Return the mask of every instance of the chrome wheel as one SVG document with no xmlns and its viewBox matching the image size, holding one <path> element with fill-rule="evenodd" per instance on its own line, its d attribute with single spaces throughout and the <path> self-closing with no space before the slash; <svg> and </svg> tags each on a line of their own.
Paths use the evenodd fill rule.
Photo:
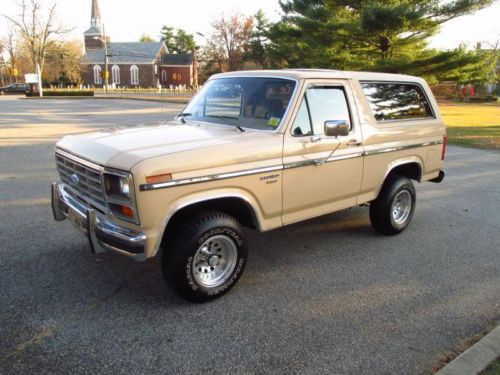
<svg viewBox="0 0 500 375">
<path fill-rule="evenodd" d="M 411 193 L 407 190 L 401 190 L 396 196 L 392 204 L 392 217 L 394 221 L 398 226 L 406 222 L 410 215 L 412 208 L 412 198 Z"/>
<path fill-rule="evenodd" d="M 238 254 L 237 248 L 235 242 L 230 238 L 224 235 L 218 235 L 209 238 L 199 247 L 194 256 L 192 264 L 192 271 L 196 282 L 202 286 L 211 288 L 216 287 L 222 284 L 230 277 L 234 270 L 237 262 Z"/>
</svg>

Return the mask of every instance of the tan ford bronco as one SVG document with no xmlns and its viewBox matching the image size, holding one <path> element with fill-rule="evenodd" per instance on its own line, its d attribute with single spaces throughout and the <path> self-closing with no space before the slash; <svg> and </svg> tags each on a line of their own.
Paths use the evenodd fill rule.
<svg viewBox="0 0 500 375">
<path fill-rule="evenodd" d="M 163 125 L 133 128 L 66 137 L 57 143 L 55 157 L 61 181 L 52 184 L 52 206 L 55 219 L 59 221 L 67 218 L 88 237 L 91 250 L 96 253 L 108 250 L 142 261 L 160 256 L 164 277 L 181 296 L 194 301 L 206 301 L 222 295 L 235 285 L 244 270 L 248 253 L 242 227 L 265 231 L 358 205 L 369 205 L 370 222 L 377 231 L 390 235 L 403 231 L 409 224 L 414 213 L 416 198 L 414 180 L 439 182 L 444 178 L 443 163 L 446 143 L 445 128 L 432 93 L 424 80 L 416 77 L 386 74 L 321 70 L 282 70 L 225 73 L 213 76 L 175 119 Z"/>
</svg>

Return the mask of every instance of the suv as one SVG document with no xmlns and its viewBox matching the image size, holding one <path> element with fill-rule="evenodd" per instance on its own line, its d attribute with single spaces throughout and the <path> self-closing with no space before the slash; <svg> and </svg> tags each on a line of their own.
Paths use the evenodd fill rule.
<svg viewBox="0 0 500 375">
<path fill-rule="evenodd" d="M 242 227 L 265 231 L 358 205 L 368 205 L 372 225 L 379 232 L 389 235 L 400 233 L 408 226 L 414 213 L 416 197 L 414 181 L 440 182 L 444 177 L 443 164 L 446 143 L 445 128 L 432 93 L 424 80 L 416 77 L 388 74 L 318 70 L 282 70 L 225 73 L 213 76 L 175 119 L 167 124 L 65 137 L 57 143 L 55 157 L 61 181 L 52 183 L 52 206 L 55 219 L 59 221 L 68 218 L 87 238 L 93 253 L 110 250 L 141 262 L 160 255 L 164 278 L 182 296 L 193 301 L 206 301 L 220 296 L 234 286 L 245 268 L 248 251 Z"/>
<path fill-rule="evenodd" d="M 31 88 L 29 84 L 19 83 L 13 83 L 9 85 L 4 87 L 0 87 L 0 95 L 11 94 L 24 95 Z"/>
</svg>

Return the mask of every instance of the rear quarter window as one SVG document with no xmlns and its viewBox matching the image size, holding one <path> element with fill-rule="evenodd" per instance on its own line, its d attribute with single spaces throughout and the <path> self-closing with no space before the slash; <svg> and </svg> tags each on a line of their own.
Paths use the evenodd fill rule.
<svg viewBox="0 0 500 375">
<path fill-rule="evenodd" d="M 361 86 L 370 106 L 376 120 L 380 122 L 390 121 L 435 118 L 430 104 L 421 86 L 417 84 L 407 83 L 371 82 L 361 82 Z"/>
</svg>

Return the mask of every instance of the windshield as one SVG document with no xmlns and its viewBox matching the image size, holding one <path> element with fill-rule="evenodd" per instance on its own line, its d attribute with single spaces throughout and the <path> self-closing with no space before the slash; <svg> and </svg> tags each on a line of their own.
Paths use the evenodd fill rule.
<svg viewBox="0 0 500 375">
<path fill-rule="evenodd" d="M 223 78 L 210 80 L 193 99 L 180 116 L 187 121 L 199 121 L 223 125 L 260 130 L 277 130 L 288 107 L 296 85 L 295 81 L 283 79 L 253 77 L 255 78 L 236 78 Z"/>
</svg>

